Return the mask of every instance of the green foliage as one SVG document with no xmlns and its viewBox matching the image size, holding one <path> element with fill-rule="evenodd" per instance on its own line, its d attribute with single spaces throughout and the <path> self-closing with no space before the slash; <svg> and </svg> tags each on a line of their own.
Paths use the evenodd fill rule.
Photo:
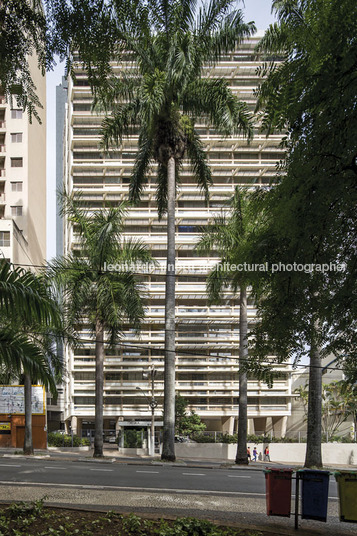
<svg viewBox="0 0 357 536">
<path fill-rule="evenodd" d="M 0 364 L 1 376 L 13 379 L 15 376 L 19 377 L 22 372 L 30 374 L 33 381 L 39 381 L 54 393 L 56 392 L 56 383 L 61 377 L 63 365 L 53 349 L 53 342 L 63 340 L 67 333 L 63 325 L 62 311 L 46 278 L 42 275 L 37 275 L 29 271 L 12 267 L 4 260 L 0 260 L 0 311 L 1 315 L 0 328 Z"/>
<path fill-rule="evenodd" d="M 187 400 L 180 395 L 176 395 L 175 400 L 175 430 L 178 435 L 188 435 L 205 430 L 206 426 L 201 420 L 200 416 L 196 414 L 193 409 L 188 415 L 186 409 L 188 404 Z"/>
<path fill-rule="evenodd" d="M 142 431 L 140 430 L 125 430 L 124 437 L 124 447 L 127 448 L 142 448 L 143 444 L 142 443 Z"/>
<path fill-rule="evenodd" d="M 357 389 L 354 389 L 352 385 L 343 380 L 328 383 L 322 385 L 322 429 L 324 433 L 325 440 L 327 439 L 332 442 L 338 437 L 336 434 L 343 423 L 352 415 L 355 421 L 357 410 Z M 308 399 L 308 388 L 306 384 L 295 390 L 295 392 L 304 405 L 305 414 L 307 413 Z"/>
<path fill-rule="evenodd" d="M 242 188 L 236 187 L 234 195 L 230 201 L 229 212 L 226 211 L 214 218 L 213 222 L 203 228 L 201 237 L 197 247 L 199 251 L 209 253 L 213 251 L 222 258 L 210 272 L 207 283 L 207 293 L 211 303 L 221 303 L 224 291 L 229 288 L 236 294 L 242 286 L 246 287 L 254 277 L 254 273 L 247 270 L 230 269 L 231 266 L 244 265 L 254 232 L 261 220 L 261 204 L 256 201 L 260 199 L 260 192 L 249 192 Z"/>
<path fill-rule="evenodd" d="M 122 235 L 127 205 L 122 203 L 119 207 L 98 210 L 93 215 L 82 201 L 80 194 L 70 196 L 62 195 L 63 211 L 79 233 L 80 247 L 80 255 L 69 254 L 52 262 L 48 273 L 65 298 L 67 321 L 80 329 L 84 315 L 88 317 L 93 335 L 96 329 L 96 322 L 99 321 L 110 336 L 110 342 L 114 343 L 126 322 L 138 329 L 144 314 L 142 299 L 144 295 L 144 289 L 137 279 L 133 270 L 127 269 L 137 264 L 153 261 L 151 256 L 144 244 L 139 240 L 125 240 Z"/>
<path fill-rule="evenodd" d="M 157 162 L 157 198 L 160 217 L 167 211 L 167 163 L 172 155 L 176 161 L 177 179 L 184 157 L 190 159 L 197 183 L 207 196 L 211 175 L 203 147 L 194 124 L 203 118 L 223 136 L 242 131 L 247 135 L 251 135 L 251 116 L 246 105 L 234 96 L 225 79 L 203 78 L 203 66 L 208 63 L 213 66 L 224 53 L 235 50 L 240 41 L 254 32 L 254 25 L 244 23 L 241 10 L 237 9 L 235 0 L 213 1 L 197 8 L 195 0 L 175 0 L 167 3 L 123 0 L 122 2 L 110 1 L 104 5 L 99 1 L 84 1 L 81 6 L 73 0 L 67 3 L 51 0 L 50 19 L 55 26 L 53 33 L 57 35 L 58 47 L 66 51 L 77 51 L 85 66 L 98 108 L 107 114 L 103 122 L 103 145 L 120 144 L 124 138 L 139 130 L 139 146 L 130 186 L 130 199 L 137 202 L 140 198 L 152 164 Z M 113 71 L 113 58 L 122 65 L 120 75 Z"/>
<path fill-rule="evenodd" d="M 308 265 L 344 264 L 344 271 L 310 269 L 277 272 L 260 283 L 264 300 L 259 311 L 262 321 L 257 325 L 256 338 L 259 357 L 275 354 L 283 361 L 290 355 L 298 359 L 307 353 L 313 335 L 322 355 L 345 355 L 352 379 L 356 361 L 357 335 L 355 242 L 357 234 L 356 203 L 357 152 L 354 140 L 357 135 L 357 101 L 355 87 L 355 76 L 357 64 L 357 4 L 352 0 L 286 0 L 272 2 L 279 22 L 270 27 L 259 46 L 260 51 L 279 54 L 284 61 L 266 67 L 267 77 L 259 90 L 259 105 L 263 112 L 263 125 L 267 132 L 287 128 L 288 132 L 285 142 L 287 157 L 274 181 L 278 185 L 267 194 L 266 221 L 252 247 L 253 256 L 261 262 Z M 319 333 L 312 332 L 318 318 Z"/>
<path fill-rule="evenodd" d="M 53 447 L 72 447 L 72 437 L 71 435 L 49 432 L 47 437 L 48 439 L 48 446 Z M 90 446 L 91 444 L 89 438 L 81 438 L 76 435 L 73 435 L 73 447 L 86 446 Z"/>
<path fill-rule="evenodd" d="M 32 64 L 40 69 L 41 74 L 45 75 L 45 70 L 50 67 L 52 61 L 47 32 L 46 20 L 40 0 L 29 1 L 25 0 L 2 0 L 0 7 L 1 33 L 0 60 L 0 81 L 2 88 L 2 94 L 5 94 L 14 107 L 19 107 L 27 110 L 31 121 L 33 115 L 39 120 L 38 108 L 43 108 L 36 93 L 36 86 L 33 80 L 33 69 Z M 36 58 L 35 62 L 31 56 Z"/>
<path fill-rule="evenodd" d="M 209 521 L 192 518 L 179 518 L 171 521 L 161 520 L 146 520 L 134 514 L 126 516 L 113 512 L 108 512 L 105 516 L 95 512 L 68 511 L 57 508 L 53 510 L 43 506 L 44 499 L 31 503 L 19 503 L 3 509 L 0 515 L 0 531 L 3 536 L 35 536 L 39 535 L 46 536 L 105 536 L 109 535 L 137 536 L 262 536 L 262 532 L 245 529 L 238 529 L 215 525 Z"/>
</svg>

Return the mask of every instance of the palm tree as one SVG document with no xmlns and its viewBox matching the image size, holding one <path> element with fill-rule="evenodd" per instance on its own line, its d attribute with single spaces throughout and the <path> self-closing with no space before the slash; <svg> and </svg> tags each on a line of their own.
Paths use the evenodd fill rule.
<svg viewBox="0 0 357 536">
<path fill-rule="evenodd" d="M 79 253 L 71 253 L 52 262 L 50 273 L 59 290 L 63 295 L 68 323 L 81 328 L 86 317 L 95 340 L 95 357 L 96 361 L 95 384 L 95 424 L 94 457 L 103 457 L 103 403 L 105 338 L 107 334 L 109 344 L 115 344 L 125 325 L 129 322 L 137 331 L 144 316 L 143 298 L 144 294 L 143 286 L 138 282 L 134 271 L 126 268 L 130 263 L 151 262 L 152 258 L 144 245 L 139 241 L 129 240 L 125 241 L 122 237 L 126 205 L 122 203 L 119 207 L 99 210 L 93 214 L 81 206 L 81 201 L 73 196 L 63 195 L 63 211 L 74 226 L 80 238 Z M 109 271 L 106 267 L 111 264 L 118 265 L 118 271 Z"/>
<path fill-rule="evenodd" d="M 2 375 L 8 379 L 24 375 L 25 411 L 25 431 L 24 454 L 33 454 L 32 433 L 31 387 L 32 380 L 39 381 L 54 393 L 56 392 L 56 381 L 61 376 L 62 364 L 52 350 L 53 341 L 64 336 L 61 311 L 45 278 L 19 268 L 12 269 L 9 263 L 1 260 L 0 269 L 0 366 Z"/>
<path fill-rule="evenodd" d="M 231 212 L 215 218 L 213 222 L 204 229 L 197 249 L 203 251 L 217 251 L 221 255 L 221 259 L 208 275 L 207 286 L 208 295 L 211 303 L 220 303 L 222 296 L 222 292 L 229 287 L 235 294 L 239 292 L 240 315 L 239 326 L 239 393 L 238 416 L 238 438 L 236 460 L 236 464 L 248 464 L 247 449 L 247 375 L 246 370 L 248 354 L 247 286 L 249 279 L 246 272 L 237 270 L 231 271 L 230 266 L 240 264 L 244 261 L 244 253 L 249 245 L 249 236 L 256 223 L 256 217 L 253 210 L 249 195 L 237 187 L 231 202 Z"/>
<path fill-rule="evenodd" d="M 111 16 L 116 32 L 117 43 L 112 43 L 115 57 L 121 64 L 121 73 L 110 76 L 110 64 L 93 70 L 94 62 L 88 59 L 88 45 L 77 41 L 76 45 L 89 70 L 89 79 L 94 89 L 96 103 L 109 114 L 103 121 L 103 144 L 106 148 L 113 143 L 120 144 L 124 138 L 138 132 L 138 149 L 129 189 L 130 200 L 138 203 L 148 178 L 151 165 L 156 164 L 156 195 L 159 219 L 167 213 L 167 254 L 165 310 L 164 429 L 162 459 L 175 461 L 174 437 L 175 433 L 175 204 L 181 166 L 185 158 L 191 162 L 194 176 L 207 201 L 212 180 L 204 149 L 194 124 L 204 119 L 208 128 L 212 127 L 221 135 L 243 133 L 249 136 L 251 132 L 250 114 L 246 105 L 233 95 L 226 80 L 219 78 L 212 79 L 203 76 L 205 65 L 215 66 L 222 54 L 235 50 L 240 41 L 255 31 L 254 23 L 244 24 L 241 11 L 236 8 L 236 0 L 211 0 L 197 9 L 197 0 L 154 0 L 150 2 L 137 0 L 120 2 L 113 1 Z"/>
</svg>

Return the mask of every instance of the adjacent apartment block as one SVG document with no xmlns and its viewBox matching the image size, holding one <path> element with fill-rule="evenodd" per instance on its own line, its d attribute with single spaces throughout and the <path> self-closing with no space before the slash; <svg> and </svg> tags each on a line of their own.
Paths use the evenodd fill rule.
<svg viewBox="0 0 357 536">
<path fill-rule="evenodd" d="M 27 114 L 17 107 L 15 98 L 10 102 L 0 93 L 0 256 L 9 260 L 16 265 L 27 266 L 43 264 L 46 254 L 46 93 L 46 80 L 37 69 L 36 58 L 29 58 L 33 65 L 32 74 L 38 96 L 44 108 L 38 110 L 41 121 L 41 125 L 35 117 L 30 124 Z"/>
<path fill-rule="evenodd" d="M 249 144 L 241 137 L 221 138 L 203 122 L 198 127 L 214 174 L 208 207 L 195 183 L 188 163 L 183 166 L 176 208 L 176 251 L 177 263 L 176 300 L 176 389 L 206 423 L 208 430 L 232 432 L 237 429 L 238 390 L 237 367 L 239 340 L 239 299 L 229 294 L 222 305 L 209 307 L 207 303 L 205 275 L 217 261 L 216 257 L 202 257 L 195 249 L 202 228 L 227 205 L 236 185 L 252 188 L 269 184 L 281 155 L 279 134 L 266 138 L 256 125 L 253 141 Z M 158 220 L 155 196 L 156 184 L 152 176 L 138 207 L 131 208 L 127 219 L 125 232 L 128 237 L 140 237 L 148 246 L 162 268 L 160 274 L 146 276 L 145 282 L 148 290 L 147 315 L 139 338 L 128 328 L 120 345 L 105 355 L 104 428 L 112 434 L 122 428 L 149 425 L 150 411 L 145 394 L 151 396 L 149 370 L 155 366 L 155 397 L 159 399 L 156 421 L 162 421 L 164 322 L 164 273 L 166 253 L 166 219 Z M 76 69 L 76 80 L 68 80 L 68 103 L 65 127 L 64 181 L 68 191 L 82 191 L 82 197 L 94 211 L 105 205 L 116 205 L 127 198 L 130 178 L 137 148 L 137 138 L 133 136 L 107 155 L 99 149 L 101 116 L 91 111 L 92 97 L 85 73 L 78 62 Z M 83 326 L 84 348 L 66 354 L 68 374 L 64 388 L 65 405 L 64 414 L 66 425 L 81 436 L 89 435 L 94 428 L 95 366 L 94 347 Z M 248 392 L 249 433 L 271 431 L 277 435 L 284 434 L 287 418 L 291 411 L 290 367 L 282 365 L 280 378 L 270 390 L 265 383 L 253 379 L 249 381 Z M 257 71 L 260 61 L 254 50 L 258 40 L 258 35 L 243 42 L 237 51 L 223 58 L 217 66 L 205 68 L 205 76 L 226 78 L 233 91 L 253 109 L 255 105 L 254 90 L 259 82 Z M 69 253 L 78 247 L 75 230 L 65 221 L 64 230 L 64 250 Z M 251 301 L 248 308 L 249 322 L 253 325 L 257 313 Z"/>
</svg>

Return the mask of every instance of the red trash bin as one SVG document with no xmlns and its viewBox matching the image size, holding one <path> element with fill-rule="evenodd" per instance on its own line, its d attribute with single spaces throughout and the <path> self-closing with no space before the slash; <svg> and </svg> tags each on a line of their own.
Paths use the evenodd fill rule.
<svg viewBox="0 0 357 536">
<path fill-rule="evenodd" d="M 264 471 L 266 482 L 266 493 L 267 515 L 270 516 L 277 516 L 290 517 L 291 509 L 291 489 L 293 469 L 270 468 Z"/>
</svg>

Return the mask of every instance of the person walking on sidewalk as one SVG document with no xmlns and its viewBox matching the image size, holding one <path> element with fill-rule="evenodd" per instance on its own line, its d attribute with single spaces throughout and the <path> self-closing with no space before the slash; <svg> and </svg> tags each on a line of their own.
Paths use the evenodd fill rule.
<svg viewBox="0 0 357 536">
<path fill-rule="evenodd" d="M 266 446 L 264 450 L 264 460 L 270 462 L 270 459 L 269 446 Z"/>
<path fill-rule="evenodd" d="M 257 460 L 258 451 L 257 453 L 257 447 L 254 447 L 253 452 L 253 457 L 252 461 L 255 461 L 256 463 Z"/>
<path fill-rule="evenodd" d="M 250 447 L 247 447 L 247 452 L 248 464 L 251 460 L 251 456 Z"/>
</svg>

